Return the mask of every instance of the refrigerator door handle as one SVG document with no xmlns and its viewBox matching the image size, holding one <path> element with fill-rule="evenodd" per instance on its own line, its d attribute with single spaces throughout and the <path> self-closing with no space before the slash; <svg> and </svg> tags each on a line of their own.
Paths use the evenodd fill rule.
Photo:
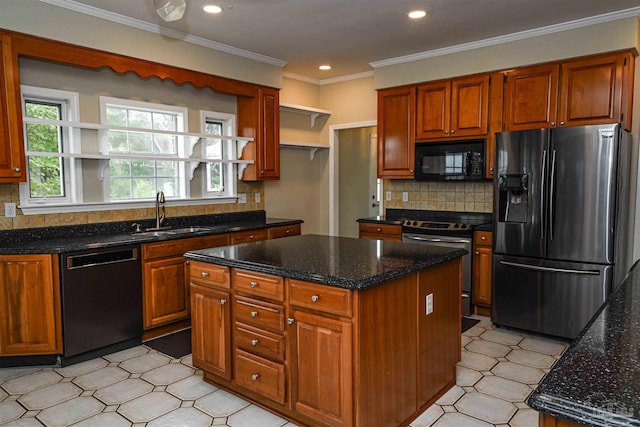
<svg viewBox="0 0 640 427">
<path fill-rule="evenodd" d="M 540 221 L 541 225 L 540 230 L 540 239 L 542 240 L 545 238 L 546 228 L 545 204 L 544 205 L 545 195 L 546 176 L 547 158 L 547 150 L 545 149 L 542 156 L 541 182 L 540 201 Z"/>
<path fill-rule="evenodd" d="M 555 196 L 555 192 L 556 154 L 556 150 L 553 150 L 552 154 L 551 165 L 550 183 L 549 187 L 550 191 L 549 196 L 549 236 L 550 240 L 554 240 L 554 223 L 555 219 L 554 214 Z"/>
<path fill-rule="evenodd" d="M 600 275 L 600 271 L 596 270 L 578 270 L 557 268 L 545 267 L 526 264 L 518 263 L 507 261 L 502 261 L 501 259 L 500 264 L 514 267 L 538 271 L 557 272 L 577 274 L 594 275 Z"/>
</svg>

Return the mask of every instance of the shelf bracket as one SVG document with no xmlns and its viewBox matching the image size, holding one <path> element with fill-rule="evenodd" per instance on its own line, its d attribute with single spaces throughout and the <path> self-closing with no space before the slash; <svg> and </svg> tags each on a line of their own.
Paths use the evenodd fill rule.
<svg viewBox="0 0 640 427">
<path fill-rule="evenodd" d="M 103 183 L 106 175 L 107 168 L 108 170 L 110 160 L 99 160 L 101 166 L 100 167 L 100 176 L 99 180 Z"/>
</svg>

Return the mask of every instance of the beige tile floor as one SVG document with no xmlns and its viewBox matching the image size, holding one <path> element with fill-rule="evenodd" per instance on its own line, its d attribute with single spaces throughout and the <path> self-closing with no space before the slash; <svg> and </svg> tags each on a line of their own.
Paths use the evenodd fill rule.
<svg viewBox="0 0 640 427">
<path fill-rule="evenodd" d="M 202 381 L 201 373 L 191 365 L 191 356 L 173 359 L 143 345 L 67 367 L 33 367 L 0 369 L 0 426 L 42 426 L 115 427 L 124 426 L 173 427 L 220 426 L 243 427 L 291 427 L 295 425 L 237 397 Z M 457 369 L 457 384 L 412 423 L 410 427 L 459 427 L 492 426 L 537 427 L 537 414 L 523 402 L 565 349 L 566 344 L 493 327 L 487 318 L 478 317 L 482 321 L 462 335 L 462 359 Z"/>
</svg>

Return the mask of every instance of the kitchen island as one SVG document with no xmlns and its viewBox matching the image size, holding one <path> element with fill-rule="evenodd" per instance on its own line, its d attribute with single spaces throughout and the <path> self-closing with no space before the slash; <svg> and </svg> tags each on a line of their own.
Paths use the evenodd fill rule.
<svg viewBox="0 0 640 427">
<path fill-rule="evenodd" d="M 540 413 L 540 426 L 552 427 L 591 426 L 640 426 L 640 267 L 637 262 L 625 279 L 612 294 L 539 385 L 526 402 Z"/>
<path fill-rule="evenodd" d="M 301 425 L 326 426 L 405 426 L 455 384 L 455 366 L 460 358 L 460 309 L 459 298 L 461 283 L 460 259 L 465 250 L 370 240 L 311 235 L 304 235 L 275 240 L 186 252 L 191 290 L 193 364 L 203 370 L 206 381 L 228 390 Z"/>
</svg>

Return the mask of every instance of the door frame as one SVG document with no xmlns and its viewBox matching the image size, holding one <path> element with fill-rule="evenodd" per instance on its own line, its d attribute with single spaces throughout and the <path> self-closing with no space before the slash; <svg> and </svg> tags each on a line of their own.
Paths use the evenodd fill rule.
<svg viewBox="0 0 640 427">
<path fill-rule="evenodd" d="M 341 130 L 371 127 L 377 127 L 377 121 L 367 121 L 363 122 L 359 122 L 336 125 L 330 125 L 329 130 L 329 219 L 329 235 L 334 236 L 338 236 L 339 232 L 339 175 L 338 177 L 339 170 L 338 166 L 339 162 L 337 147 L 339 143 L 339 131 Z"/>
</svg>

